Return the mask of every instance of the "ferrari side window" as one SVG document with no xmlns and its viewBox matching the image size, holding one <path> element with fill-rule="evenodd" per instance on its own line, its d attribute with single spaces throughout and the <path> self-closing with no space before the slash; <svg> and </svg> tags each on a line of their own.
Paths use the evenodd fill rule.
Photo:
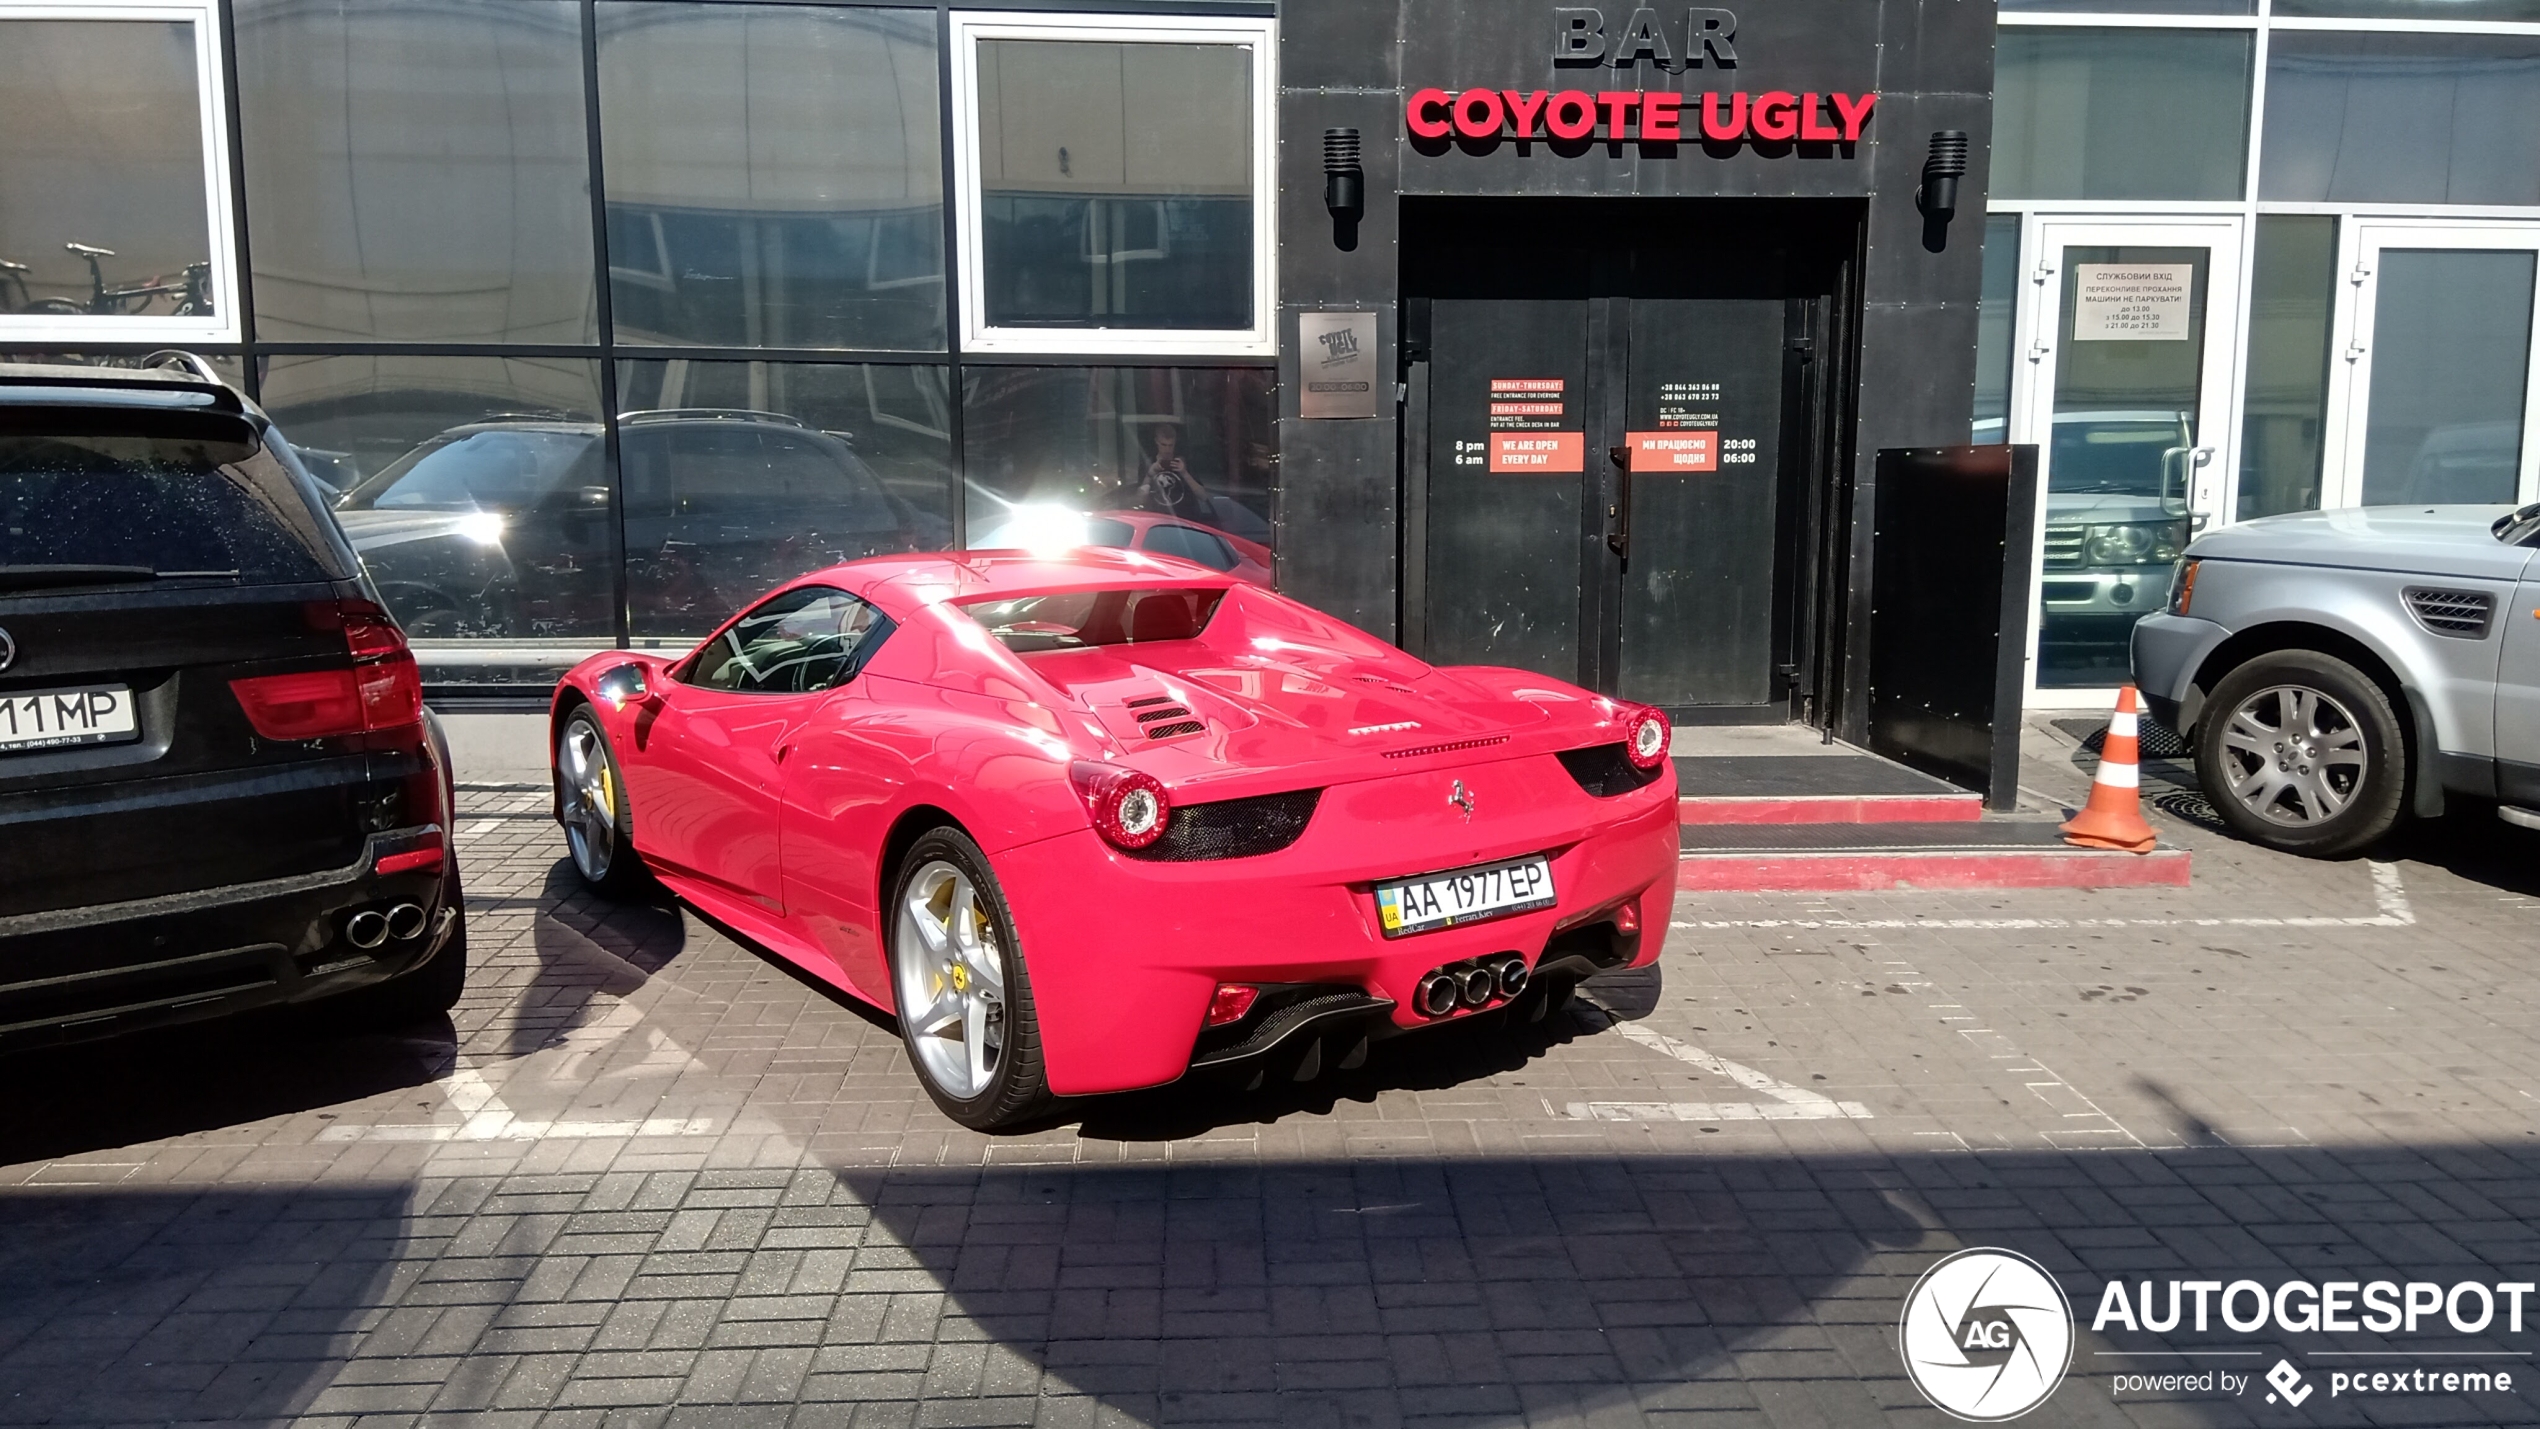
<svg viewBox="0 0 2540 1429">
<path fill-rule="evenodd" d="M 890 628 L 890 622 L 871 606 L 844 592 L 816 585 L 783 592 L 747 612 L 699 652 L 688 674 L 690 684 L 745 693 L 793 694 L 825 691 L 851 678 Z"/>
</svg>

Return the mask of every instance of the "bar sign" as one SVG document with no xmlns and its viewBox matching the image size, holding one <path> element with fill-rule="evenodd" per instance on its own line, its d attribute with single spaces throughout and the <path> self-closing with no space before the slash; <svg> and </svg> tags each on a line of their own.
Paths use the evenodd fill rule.
<svg viewBox="0 0 2540 1429">
<path fill-rule="evenodd" d="M 1644 474 L 1663 474 L 1673 472 L 1708 472 L 1718 470 L 1718 433 L 1716 429 L 1633 432 L 1628 434 L 1632 472 Z"/>
<path fill-rule="evenodd" d="M 1575 431 L 1552 431 L 1548 432 L 1492 432 L 1488 470 L 1494 473 L 1533 474 L 1579 473 L 1583 471 L 1584 433 Z"/>
</svg>

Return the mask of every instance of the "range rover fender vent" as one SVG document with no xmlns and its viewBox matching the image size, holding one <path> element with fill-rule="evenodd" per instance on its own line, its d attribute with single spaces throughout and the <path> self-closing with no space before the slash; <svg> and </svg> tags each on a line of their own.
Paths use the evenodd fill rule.
<svg viewBox="0 0 2540 1429">
<path fill-rule="evenodd" d="M 2455 638 L 2475 640 L 2483 639 L 2491 628 L 2495 604 L 2494 597 L 2487 592 L 2422 588 L 2409 588 L 2403 591 L 2403 599 L 2420 624 L 2435 634 Z"/>
</svg>

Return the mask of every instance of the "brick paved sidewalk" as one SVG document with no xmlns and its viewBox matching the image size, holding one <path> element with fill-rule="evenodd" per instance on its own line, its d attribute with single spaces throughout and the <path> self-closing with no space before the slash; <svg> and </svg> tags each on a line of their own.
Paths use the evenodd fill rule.
<svg viewBox="0 0 2540 1429">
<path fill-rule="evenodd" d="M 1902 1377 L 1893 1328 L 1906 1287 L 1946 1250 L 2007 1245 L 2055 1270 L 2086 1321 L 2104 1278 L 2540 1280 L 2540 1061 L 2531 1044 L 2540 836 L 2468 820 L 2408 836 L 2383 863 L 2286 861 L 2221 838 L 2149 768 L 2162 833 L 2197 850 L 2196 884 L 2162 892 L 1738 896 L 1683 906 L 1662 976 L 1612 980 L 1544 1028 L 1453 1031 L 1384 1045 L 1362 1070 L 1246 1096 L 1178 1089 L 1091 1102 L 1049 1132 L 990 1141 L 950 1126 L 918 1094 L 891 1027 L 675 908 L 601 905 L 576 891 L 537 789 L 469 789 L 460 827 L 478 966 L 452 1027 L 334 1038 L 278 1021 L 194 1030 L 0 1063 L 0 1423 L 1186 1423 L 1944 1423 Z M 2071 1380 L 2026 1423 L 2540 1422 L 2540 1365 L 2504 1397 L 2116 1399 L 2109 1375 L 2195 1336 L 2083 1335 Z M 2088 756 L 2052 729 L 2035 733 L 2024 782 L 2044 799 L 2079 797 Z M 2380 1342 L 2276 1336 L 2240 1369 Z M 2516 1356 L 2540 1334 L 2445 1339 L 2446 1345 Z"/>
</svg>

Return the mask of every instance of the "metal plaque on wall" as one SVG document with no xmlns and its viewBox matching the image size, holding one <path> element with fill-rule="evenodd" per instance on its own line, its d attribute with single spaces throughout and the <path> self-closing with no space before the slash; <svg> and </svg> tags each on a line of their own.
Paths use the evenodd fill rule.
<svg viewBox="0 0 2540 1429">
<path fill-rule="evenodd" d="M 1377 315 L 1371 312 L 1309 312 L 1300 314 L 1299 366 L 1301 383 L 1299 417 L 1309 419 L 1373 418 L 1378 415 Z"/>
</svg>

